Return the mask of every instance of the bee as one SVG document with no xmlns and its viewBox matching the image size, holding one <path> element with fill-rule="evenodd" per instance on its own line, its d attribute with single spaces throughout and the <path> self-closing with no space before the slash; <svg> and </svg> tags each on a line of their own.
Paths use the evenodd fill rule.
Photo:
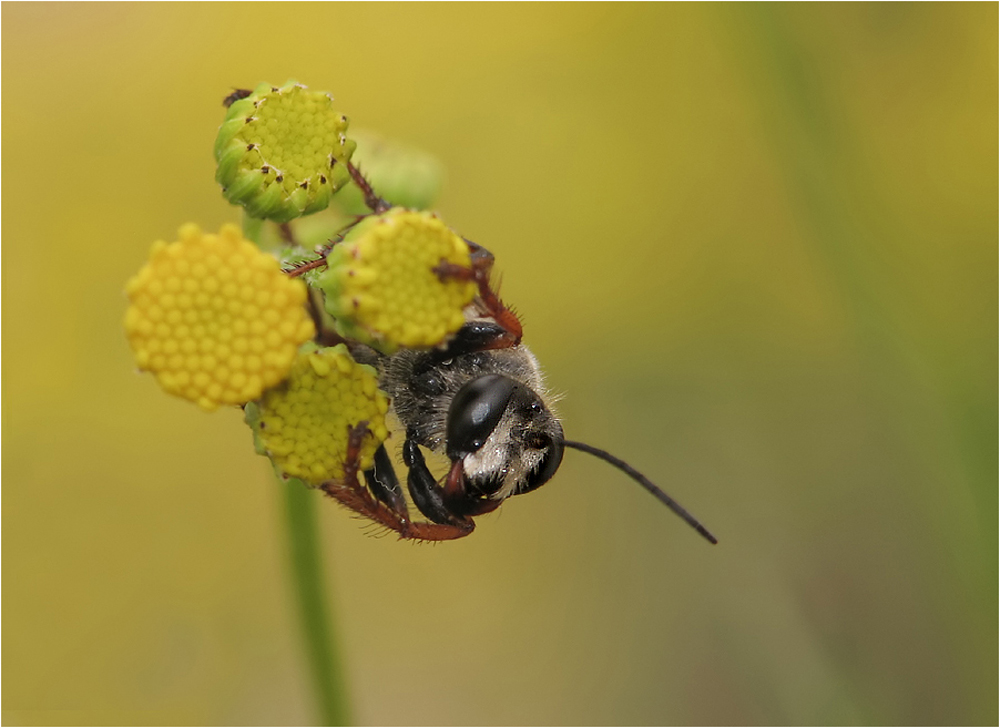
<svg viewBox="0 0 1000 728">
<path fill-rule="evenodd" d="M 376 450 L 373 467 L 359 474 L 357 460 L 365 422 L 350 432 L 345 482 L 323 484 L 322 490 L 356 512 L 398 533 L 401 538 L 432 541 L 456 539 L 469 535 L 475 528 L 474 518 L 497 509 L 508 498 L 533 491 L 548 482 L 556 474 L 567 448 L 588 453 L 614 466 L 641 485 L 714 545 L 718 540 L 684 508 L 633 467 L 602 449 L 565 438 L 561 421 L 556 415 L 537 359 L 521 341 L 521 323 L 488 286 L 493 257 L 486 249 L 467 240 L 472 251 L 472 274 L 481 292 L 466 311 L 466 322 L 443 347 L 427 351 L 402 350 L 388 357 L 358 342 L 347 342 L 356 360 L 377 367 L 381 388 L 388 394 L 404 432 L 401 458 L 407 470 L 406 487 L 411 503 L 428 521 L 412 521 L 400 481 L 384 443 Z M 422 450 L 445 456 L 451 465 L 440 478 L 433 475 Z M 453 275 L 454 271 L 441 270 L 440 275 Z"/>
</svg>

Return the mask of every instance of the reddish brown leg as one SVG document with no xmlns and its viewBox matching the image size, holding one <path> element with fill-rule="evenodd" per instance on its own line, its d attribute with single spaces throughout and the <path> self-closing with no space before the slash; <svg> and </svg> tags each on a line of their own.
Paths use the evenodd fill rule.
<svg viewBox="0 0 1000 728">
<path fill-rule="evenodd" d="M 358 483 L 360 488 L 360 483 L 358 479 L 360 459 L 360 451 L 364 437 L 368 434 L 368 420 L 362 420 L 357 425 L 348 428 L 348 442 L 344 467 L 345 478 L 345 482 L 350 483 Z"/>
<path fill-rule="evenodd" d="M 516 346 L 520 343 L 522 335 L 522 326 L 514 312 L 506 306 L 490 286 L 489 279 L 493 260 L 481 257 L 472 260 L 472 266 L 468 268 L 448 261 L 443 258 L 433 270 L 441 280 L 454 279 L 476 282 L 479 292 L 479 296 L 490 315 L 506 331 L 506 336 L 497 338 L 493 344 L 484 348 L 506 348 Z"/>
<path fill-rule="evenodd" d="M 362 220 L 369 216 L 367 215 L 356 215 L 354 220 L 341 229 L 336 236 L 315 250 L 318 257 L 316 259 L 305 261 L 283 270 L 284 273 L 290 277 L 297 277 L 310 270 L 325 266 L 327 263 L 326 258 L 335 245 L 343 241 L 348 232 Z"/>
<path fill-rule="evenodd" d="M 365 203 L 367 207 L 377 214 L 388 210 L 391 206 L 388 202 L 378 196 L 375 192 L 371 185 L 358 168 L 348 161 L 347 168 L 352 180 L 359 188 L 363 194 Z"/>
<path fill-rule="evenodd" d="M 398 533 L 401 539 L 434 541 L 453 540 L 469 535 L 474 529 L 474 523 L 470 520 L 467 525 L 450 525 L 407 521 L 384 505 L 375 500 L 360 484 L 348 485 L 337 484 L 331 481 L 322 485 L 322 491 L 355 512 Z"/>
<path fill-rule="evenodd" d="M 454 460 L 443 485 L 444 496 L 446 501 L 455 502 L 465 500 L 464 473 L 462 459 Z"/>
<path fill-rule="evenodd" d="M 357 513 L 398 533 L 401 539 L 437 541 L 458 539 L 473 532 L 474 524 L 470 519 L 467 524 L 449 525 L 426 523 L 415 523 L 376 500 L 362 484 L 359 478 L 359 457 L 362 440 L 367 431 L 367 422 L 362 422 L 349 430 L 347 454 L 345 465 L 345 476 L 343 482 L 329 481 L 321 485 L 323 492 Z"/>
<path fill-rule="evenodd" d="M 318 258 L 300 263 L 291 268 L 285 269 L 284 272 L 290 277 L 296 277 L 301 275 L 310 270 L 324 266 L 327 264 L 325 255 Z"/>
</svg>

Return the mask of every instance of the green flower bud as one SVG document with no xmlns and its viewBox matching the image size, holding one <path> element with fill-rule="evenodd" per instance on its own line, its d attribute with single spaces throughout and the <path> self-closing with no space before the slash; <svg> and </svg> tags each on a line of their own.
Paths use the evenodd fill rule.
<svg viewBox="0 0 1000 728">
<path fill-rule="evenodd" d="M 348 118 L 333 109 L 331 95 L 312 91 L 292 80 L 279 88 L 263 83 L 249 96 L 232 103 L 219 130 L 214 149 L 217 166 L 216 180 L 222 185 L 225 197 L 232 203 L 244 206 L 249 215 L 281 223 L 324 209 L 329 203 L 332 194 L 350 179 L 346 166 L 355 148 L 355 143 L 347 138 Z"/>
</svg>

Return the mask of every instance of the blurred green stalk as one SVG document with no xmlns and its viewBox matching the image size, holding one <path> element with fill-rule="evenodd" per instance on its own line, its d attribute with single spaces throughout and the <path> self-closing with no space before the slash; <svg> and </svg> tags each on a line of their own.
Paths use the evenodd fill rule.
<svg viewBox="0 0 1000 728">
<path fill-rule="evenodd" d="M 293 587 L 298 605 L 304 645 L 314 685 L 322 725 L 349 725 L 350 713 L 343 669 L 336 646 L 330 615 L 323 589 L 321 553 L 314 494 L 297 481 L 286 482 L 279 480 L 284 501 Z"/>
<path fill-rule="evenodd" d="M 285 522 L 287 530 L 292 582 L 300 618 L 302 637 L 318 705 L 320 724 L 330 726 L 350 725 L 350 711 L 343 667 L 339 659 L 330 612 L 326 603 L 323 585 L 320 541 L 313 493 L 296 479 L 284 480 L 276 478 L 283 498 Z M 259 244 L 262 230 L 262 221 L 243 215 L 243 233 L 247 239 Z"/>
<path fill-rule="evenodd" d="M 872 219 L 850 214 L 851 204 L 863 199 L 871 210 L 886 208 L 853 127 L 825 73 L 833 73 L 819 63 L 796 31 L 796 23 L 816 22 L 793 5 L 747 3 L 741 6 L 739 32 L 745 34 L 748 64 L 757 87 L 789 188 L 797 193 L 805 223 L 842 296 L 855 333 L 859 358 L 869 379 L 868 402 L 886 431 L 897 429 L 910 439 L 911 453 L 922 462 L 950 473 L 948 488 L 965 488 L 981 520 L 977 529 L 955 519 L 949 534 L 952 567 L 964 586 L 965 628 L 987 635 L 996 616 L 996 566 L 981 568 L 978 554 L 992 552 L 997 539 L 996 438 L 995 399 L 980 398 L 957 359 L 934 354 L 933 345 L 917 339 L 906 317 L 912 307 L 905 293 L 895 286 L 891 268 L 879 261 L 881 231 Z M 996 663 L 971 648 L 968 657 L 956 657 L 956 670 L 972 711 L 981 709 L 978 699 L 995 685 L 996 674 L 982 668 Z M 923 502 L 930 519 L 957 518 L 942 515 L 939 492 L 928 490 Z M 912 5 L 897 5 L 890 10 L 894 23 L 901 23 L 916 10 Z M 968 722 L 972 724 L 995 722 L 993 707 Z M 960 442 L 953 454 L 941 443 Z"/>
</svg>

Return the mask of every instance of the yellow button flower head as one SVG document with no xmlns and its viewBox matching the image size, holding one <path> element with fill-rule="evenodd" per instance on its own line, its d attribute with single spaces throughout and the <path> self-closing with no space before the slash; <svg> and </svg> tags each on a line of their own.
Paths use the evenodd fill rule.
<svg viewBox="0 0 1000 728">
<path fill-rule="evenodd" d="M 327 310 L 336 320 L 340 335 L 367 343 L 390 355 L 399 347 L 428 348 L 438 345 L 464 324 L 463 308 L 475 297 L 476 285 L 470 281 L 440 276 L 435 271 L 443 261 L 466 268 L 471 265 L 468 245 L 432 213 L 393 208 L 385 213 L 368 218 L 351 231 L 343 241 L 335 245 L 327 258 L 328 268 L 317 281 L 324 292 Z"/>
<path fill-rule="evenodd" d="M 332 108 L 332 96 L 326 93 L 310 91 L 303 85 L 290 81 L 280 88 L 262 83 L 247 97 L 232 103 L 216 138 L 215 155 L 218 164 L 216 178 L 229 202 L 244 206 L 250 216 L 281 222 L 325 209 L 333 193 L 349 180 L 346 165 L 356 145 L 346 137 L 348 118 Z"/>
<path fill-rule="evenodd" d="M 283 274 L 277 261 L 244 239 L 235 225 L 224 225 L 219 234 L 203 234 L 196 225 L 188 224 L 179 230 L 180 241 L 153 243 L 149 262 L 128 282 L 126 290 L 130 302 L 125 321 L 126 332 L 140 369 L 152 372 L 166 392 L 189 399 L 210 412 L 221 404 L 240 405 L 255 399 L 287 376 L 299 345 L 315 336 L 315 328 L 304 306 L 307 292 L 304 284 Z"/>
<path fill-rule="evenodd" d="M 361 422 L 367 422 L 368 433 L 363 437 L 359 460 L 360 471 L 373 467 L 374 453 L 388 435 L 385 418 L 389 403 L 387 395 L 378 389 L 378 375 L 372 367 L 355 362 L 344 344 L 317 350 L 308 344 L 298 355 L 287 381 L 265 393 L 259 404 L 259 412 L 255 426 L 257 436 L 267 455 L 285 473 L 314 485 L 327 481 L 343 479 L 350 430 Z"/>
</svg>

